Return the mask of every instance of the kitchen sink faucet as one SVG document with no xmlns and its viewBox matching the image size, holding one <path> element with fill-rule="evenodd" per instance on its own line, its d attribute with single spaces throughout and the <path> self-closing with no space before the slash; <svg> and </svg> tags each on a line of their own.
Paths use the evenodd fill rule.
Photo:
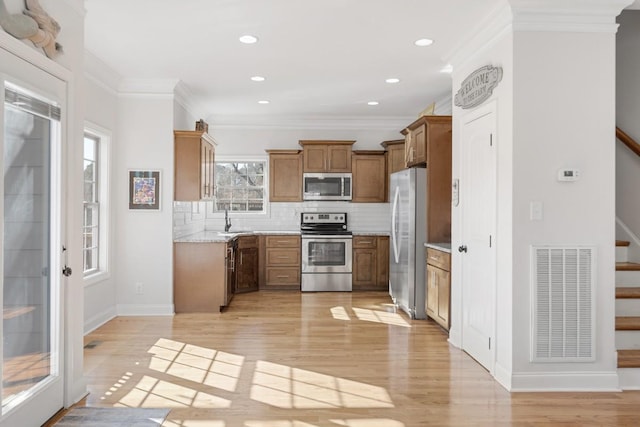
<svg viewBox="0 0 640 427">
<path fill-rule="evenodd" d="M 230 219 L 228 215 L 228 209 L 225 209 L 225 226 L 224 231 L 227 232 L 229 231 L 232 225 Z"/>
</svg>

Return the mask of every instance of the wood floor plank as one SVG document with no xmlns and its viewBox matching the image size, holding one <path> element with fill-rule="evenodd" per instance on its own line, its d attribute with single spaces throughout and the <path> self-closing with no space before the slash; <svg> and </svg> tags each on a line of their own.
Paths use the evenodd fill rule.
<svg viewBox="0 0 640 427">
<path fill-rule="evenodd" d="M 219 427 L 410 427 L 459 425 L 474 426 L 511 425 L 633 425 L 637 422 L 640 392 L 604 393 L 509 393 L 494 380 L 488 372 L 465 353 L 449 345 L 446 333 L 434 322 L 427 320 L 411 320 L 403 313 L 397 313 L 385 292 L 335 293 L 261 292 L 235 295 L 226 312 L 207 314 L 183 314 L 172 317 L 117 317 L 85 337 L 85 343 L 98 342 L 97 346 L 85 349 L 85 371 L 90 395 L 81 403 L 91 406 L 165 407 L 171 409 L 164 427 L 198 425 Z"/>
</svg>

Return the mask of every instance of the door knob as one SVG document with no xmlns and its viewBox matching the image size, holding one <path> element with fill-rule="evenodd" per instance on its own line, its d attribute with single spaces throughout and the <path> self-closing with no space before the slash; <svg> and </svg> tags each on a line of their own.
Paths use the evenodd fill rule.
<svg viewBox="0 0 640 427">
<path fill-rule="evenodd" d="M 467 253 L 467 247 L 466 245 L 462 245 L 458 247 L 458 251 L 462 253 L 463 252 Z"/>
<path fill-rule="evenodd" d="M 72 272 L 72 269 L 69 267 L 65 265 L 65 266 L 62 271 L 62 274 L 67 277 L 71 276 Z"/>
</svg>

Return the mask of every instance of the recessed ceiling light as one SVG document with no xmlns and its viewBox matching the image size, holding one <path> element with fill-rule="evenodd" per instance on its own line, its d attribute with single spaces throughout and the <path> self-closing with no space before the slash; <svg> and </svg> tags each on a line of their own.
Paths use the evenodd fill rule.
<svg viewBox="0 0 640 427">
<path fill-rule="evenodd" d="M 265 80 L 265 77 L 261 76 L 253 76 L 252 75 L 251 80 L 257 82 L 261 82 Z"/>
<path fill-rule="evenodd" d="M 379 105 L 379 102 L 377 101 L 369 101 L 367 104 L 371 106 L 374 106 Z"/>
<path fill-rule="evenodd" d="M 245 44 L 252 44 L 257 42 L 258 40 L 258 38 L 252 35 L 244 35 L 239 38 L 239 41 Z"/>
<path fill-rule="evenodd" d="M 261 100 L 257 102 L 260 104 L 268 104 L 271 102 L 267 100 Z"/>
<path fill-rule="evenodd" d="M 388 83 L 392 84 L 400 82 L 400 79 L 396 78 L 388 78 L 384 81 L 386 81 L 386 83 Z"/>
<path fill-rule="evenodd" d="M 423 38 L 415 41 L 414 44 L 417 46 L 428 46 L 432 44 L 433 42 L 433 40 L 425 38 Z"/>
<path fill-rule="evenodd" d="M 443 73 L 452 73 L 453 69 L 453 66 L 450 64 L 448 64 L 441 68 L 440 72 Z"/>
</svg>

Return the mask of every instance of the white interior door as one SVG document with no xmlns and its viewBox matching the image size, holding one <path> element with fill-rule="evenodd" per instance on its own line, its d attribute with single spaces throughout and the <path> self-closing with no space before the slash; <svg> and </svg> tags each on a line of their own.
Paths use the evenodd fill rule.
<svg viewBox="0 0 640 427">
<path fill-rule="evenodd" d="M 0 219 L 3 227 L 0 242 L 1 297 L 3 308 L 3 320 L 0 325 L 2 338 L 0 345 L 2 384 L 0 399 L 2 406 L 1 426 L 40 425 L 63 407 L 64 365 L 62 323 L 63 304 L 62 293 L 62 205 L 61 153 L 66 84 L 58 79 L 0 48 L 0 99 L 4 108 L 0 119 L 0 166 L 3 172 L 0 190 Z"/>
<path fill-rule="evenodd" d="M 492 373 L 494 364 L 495 302 L 496 259 L 495 254 L 496 202 L 496 167 L 495 114 L 492 103 L 463 120 L 461 132 L 462 150 L 462 174 L 460 179 L 462 216 L 461 258 L 462 262 L 462 348 Z"/>
</svg>

